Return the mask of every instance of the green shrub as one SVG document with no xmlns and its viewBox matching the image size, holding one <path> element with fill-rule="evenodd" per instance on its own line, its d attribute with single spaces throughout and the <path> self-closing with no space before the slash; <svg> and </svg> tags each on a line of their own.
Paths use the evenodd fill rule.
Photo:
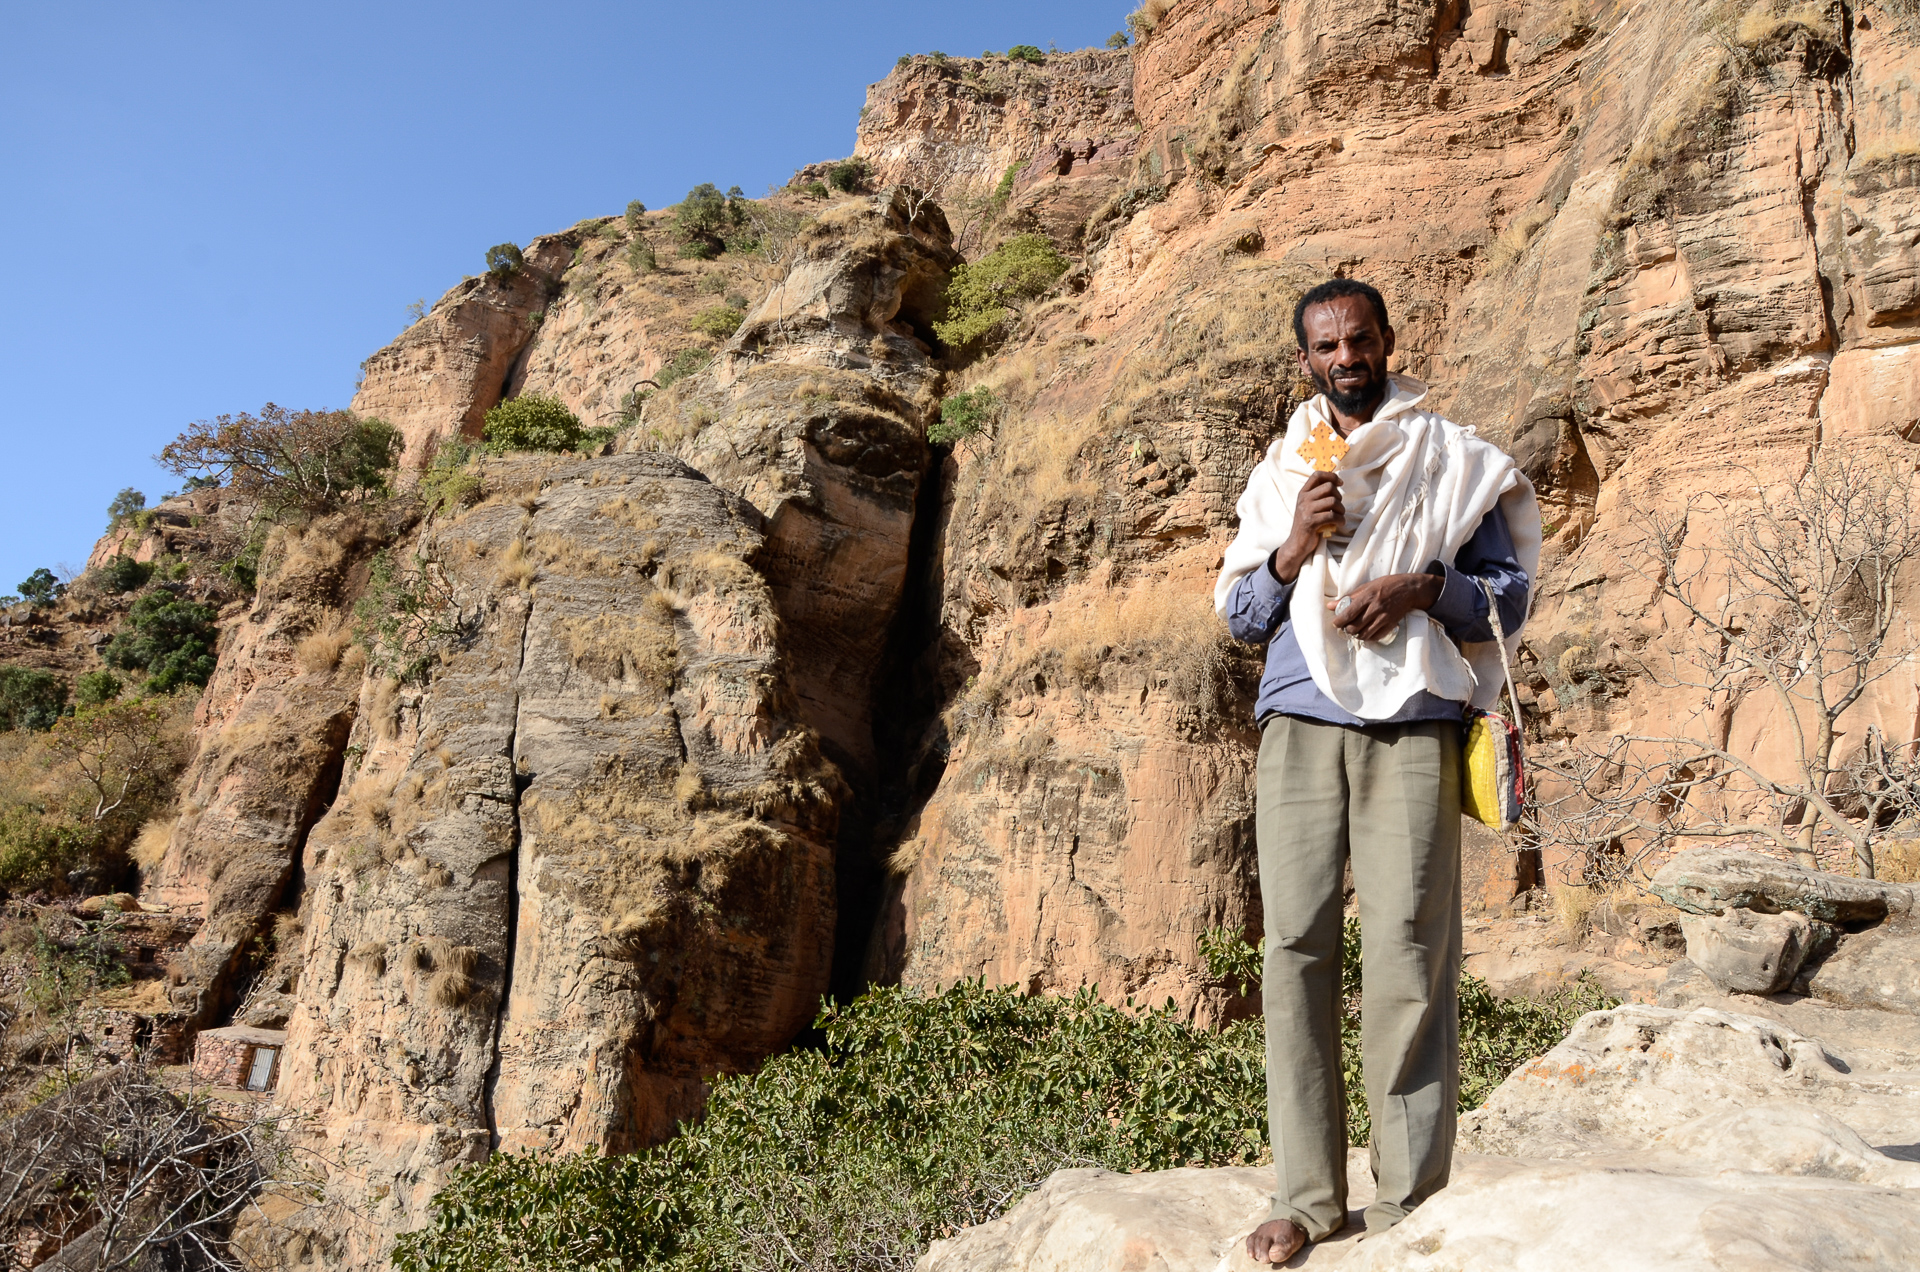
<svg viewBox="0 0 1920 1272">
<path fill-rule="evenodd" d="M 637 240 L 629 245 L 626 255 L 627 262 L 636 274 L 653 273 L 658 267 L 656 251 L 650 244 L 642 240 Z"/>
<path fill-rule="evenodd" d="M 368 584 L 355 608 L 354 640 L 368 651 L 371 665 L 403 682 L 421 682 L 445 650 L 468 640 L 469 622 L 448 581 L 442 561 L 432 555 L 415 553 L 409 563 L 398 563 L 390 551 L 382 551 L 371 562 Z"/>
<path fill-rule="evenodd" d="M 738 329 L 746 317 L 744 311 L 726 304 L 705 310 L 690 320 L 690 328 L 699 333 L 721 340 L 729 339 Z"/>
<path fill-rule="evenodd" d="M 855 157 L 838 162 L 830 167 L 827 174 L 827 182 L 831 187 L 844 193 L 856 193 L 866 188 L 870 179 L 870 167 L 866 159 Z"/>
<path fill-rule="evenodd" d="M 1110 49 L 1123 49 L 1129 47 L 1131 42 L 1127 32 L 1119 29 L 1107 38 L 1106 47 Z"/>
<path fill-rule="evenodd" d="M 36 608 L 46 608 L 63 598 L 67 590 L 66 585 L 58 580 L 51 570 L 43 567 L 37 569 L 18 585 L 19 597 Z"/>
<path fill-rule="evenodd" d="M 802 191 L 811 197 L 818 199 L 826 198 L 829 193 L 829 188 L 824 182 L 816 180 L 803 185 Z"/>
<path fill-rule="evenodd" d="M 578 449 L 585 431 L 578 417 L 555 397 L 537 394 L 528 394 L 500 402 L 485 414 L 482 435 L 486 448 L 496 455 L 512 450 L 564 452 Z"/>
<path fill-rule="evenodd" d="M 737 185 L 724 194 L 713 183 L 703 183 L 692 189 L 675 210 L 675 226 L 689 241 L 678 250 L 682 257 L 708 259 L 718 255 L 746 223 L 745 199 Z"/>
<path fill-rule="evenodd" d="M 989 387 L 983 385 L 974 389 L 950 395 L 941 402 L 941 419 L 928 429 L 927 440 L 934 445 L 950 446 L 985 432 L 991 437 L 990 430 L 1000 411 L 1000 403 Z"/>
<path fill-rule="evenodd" d="M 1515 1069 L 1557 1045 L 1582 1014 L 1620 1005 L 1587 977 L 1541 1000 L 1497 997 L 1483 980 L 1462 972 L 1458 983 L 1460 1038 L 1459 1111 L 1476 1109 Z M 1367 1144 L 1371 1123 L 1364 1090 L 1361 1043 L 1362 961 L 1359 919 L 1344 920 L 1341 974 L 1341 1063 L 1350 1143 L 1357 1147 Z M 1236 984 L 1243 997 L 1260 986 L 1264 962 L 1264 939 L 1256 946 L 1224 928 L 1215 928 L 1202 935 L 1200 949 L 1214 978 Z"/>
<path fill-rule="evenodd" d="M 136 599 L 122 628 L 102 647 L 103 660 L 111 668 L 146 671 L 144 693 L 170 693 L 187 686 L 204 687 L 214 670 L 217 639 L 215 607 L 178 598 L 165 590 L 155 590 Z"/>
<path fill-rule="evenodd" d="M 118 528 L 122 523 L 144 510 L 146 505 L 144 493 L 134 488 L 123 488 L 111 501 L 107 510 L 109 515 L 109 531 Z"/>
<path fill-rule="evenodd" d="M 895 66 L 896 70 L 903 69 L 911 65 L 914 59 L 911 55 L 902 55 L 897 60 Z"/>
<path fill-rule="evenodd" d="M 715 259 L 724 250 L 723 245 L 704 239 L 696 238 L 684 242 L 677 250 L 677 255 L 683 259 L 695 259 L 708 260 Z"/>
<path fill-rule="evenodd" d="M 68 694 L 67 685 L 61 678 L 44 670 L 8 665 L 0 667 L 0 730 L 22 730 L 43 731 L 49 729 L 65 712 Z"/>
<path fill-rule="evenodd" d="M 81 674 L 75 679 L 74 698 L 76 706 L 83 709 L 102 705 L 118 698 L 124 686 L 121 680 L 110 671 L 101 670 Z"/>
<path fill-rule="evenodd" d="M 653 378 L 659 388 L 664 390 L 678 381 L 703 369 L 711 359 L 711 354 L 699 349 L 685 349 L 675 354 Z"/>
<path fill-rule="evenodd" d="M 137 561 L 124 554 L 119 554 L 96 571 L 96 577 L 101 587 L 111 594 L 118 595 L 133 591 L 145 585 L 153 571 L 151 566 Z"/>
<path fill-rule="evenodd" d="M 1025 44 L 1011 46 L 1007 51 L 1006 56 L 1010 59 L 1037 65 L 1045 64 L 1046 54 L 1036 46 Z"/>
<path fill-rule="evenodd" d="M 493 245 L 485 253 L 486 272 L 497 282 L 504 283 L 524 266 L 524 255 L 516 244 L 509 242 Z"/>
<path fill-rule="evenodd" d="M 442 441 L 435 450 L 431 461 L 421 474 L 417 491 L 427 511 L 433 514 L 449 514 L 479 501 L 484 491 L 484 480 L 473 464 L 482 451 L 462 437 L 455 436 Z"/>
<path fill-rule="evenodd" d="M 637 232 L 643 227 L 643 218 L 647 210 L 643 202 L 639 200 L 633 200 L 626 206 L 624 217 L 627 228 L 631 231 Z"/>
<path fill-rule="evenodd" d="M 961 347 L 982 343 L 1001 333 L 1013 314 L 1008 304 L 1040 296 L 1069 268 L 1069 262 L 1042 235 L 1024 234 L 1012 237 L 977 262 L 955 267 L 947 289 L 947 318 L 934 324 L 936 333 L 948 346 Z"/>
<path fill-rule="evenodd" d="M 775 1056 L 756 1075 L 717 1079 L 703 1119 L 663 1146 L 625 1158 L 505 1156 L 462 1170 L 435 1200 L 429 1228 L 403 1238 L 394 1258 L 400 1272 L 515 1267 L 836 1268 L 905 1267 L 929 1241 L 958 1225 L 991 1219 L 1058 1166 L 1101 1165 L 1118 1170 L 1259 1161 L 1264 1154 L 1264 1079 L 1257 1024 L 1242 1023 L 1217 1034 L 1192 1026 L 1169 1007 L 1135 1014 L 1100 1004 L 1089 990 L 1071 998 L 1043 998 L 968 982 L 931 997 L 896 988 L 872 990 L 847 1007 L 827 1006 L 817 1022 L 825 1049 Z"/>
</svg>

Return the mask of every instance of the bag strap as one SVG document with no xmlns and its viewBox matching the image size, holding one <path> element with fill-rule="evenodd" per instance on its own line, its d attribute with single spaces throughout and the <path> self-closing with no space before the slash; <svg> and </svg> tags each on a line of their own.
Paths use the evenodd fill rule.
<svg viewBox="0 0 1920 1272">
<path fill-rule="evenodd" d="M 1482 577 L 1475 579 L 1488 599 L 1490 623 L 1494 633 L 1502 667 L 1516 735 L 1523 736 L 1520 708 L 1512 677 L 1504 627 L 1493 585 L 1490 580 Z"/>
</svg>

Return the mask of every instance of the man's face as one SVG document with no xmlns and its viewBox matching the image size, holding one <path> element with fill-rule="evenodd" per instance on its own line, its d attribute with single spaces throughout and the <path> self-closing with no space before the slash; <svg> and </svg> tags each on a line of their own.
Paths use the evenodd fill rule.
<svg viewBox="0 0 1920 1272">
<path fill-rule="evenodd" d="M 1367 420 L 1387 393 L 1387 362 L 1395 346 L 1392 328 L 1382 329 L 1371 303 L 1363 296 L 1344 296 L 1310 306 L 1302 316 L 1308 343 L 1299 353 L 1300 367 L 1340 414 Z"/>
</svg>

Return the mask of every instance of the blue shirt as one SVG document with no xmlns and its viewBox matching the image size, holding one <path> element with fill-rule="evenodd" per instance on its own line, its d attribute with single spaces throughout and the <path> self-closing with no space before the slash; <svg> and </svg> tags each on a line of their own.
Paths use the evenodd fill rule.
<svg viewBox="0 0 1920 1272">
<path fill-rule="evenodd" d="M 1267 645 L 1265 669 L 1256 706 L 1257 720 L 1277 713 L 1358 728 L 1371 724 L 1464 719 L 1464 704 L 1418 691 L 1387 720 L 1367 721 L 1348 713 L 1322 693 L 1312 679 L 1291 623 L 1290 604 L 1295 584 L 1282 582 L 1272 572 L 1270 559 L 1236 582 L 1229 596 L 1227 622 L 1231 636 L 1243 642 Z M 1493 585 L 1505 631 L 1518 631 L 1526 614 L 1530 579 L 1518 563 L 1508 523 L 1496 505 L 1485 517 L 1451 562 L 1435 563 L 1445 572 L 1441 594 L 1426 613 L 1457 642 L 1494 640 L 1486 595 L 1477 580 L 1485 579 Z"/>
</svg>

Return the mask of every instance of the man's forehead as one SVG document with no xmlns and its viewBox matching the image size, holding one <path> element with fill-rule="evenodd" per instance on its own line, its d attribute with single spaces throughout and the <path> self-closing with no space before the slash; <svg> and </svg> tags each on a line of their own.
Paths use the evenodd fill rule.
<svg viewBox="0 0 1920 1272">
<path fill-rule="evenodd" d="M 1310 338 L 1355 333 L 1367 328 L 1380 332 L 1378 317 L 1371 303 L 1364 296 L 1337 296 L 1311 305 L 1303 312 L 1302 321 L 1308 330 Z"/>
</svg>

